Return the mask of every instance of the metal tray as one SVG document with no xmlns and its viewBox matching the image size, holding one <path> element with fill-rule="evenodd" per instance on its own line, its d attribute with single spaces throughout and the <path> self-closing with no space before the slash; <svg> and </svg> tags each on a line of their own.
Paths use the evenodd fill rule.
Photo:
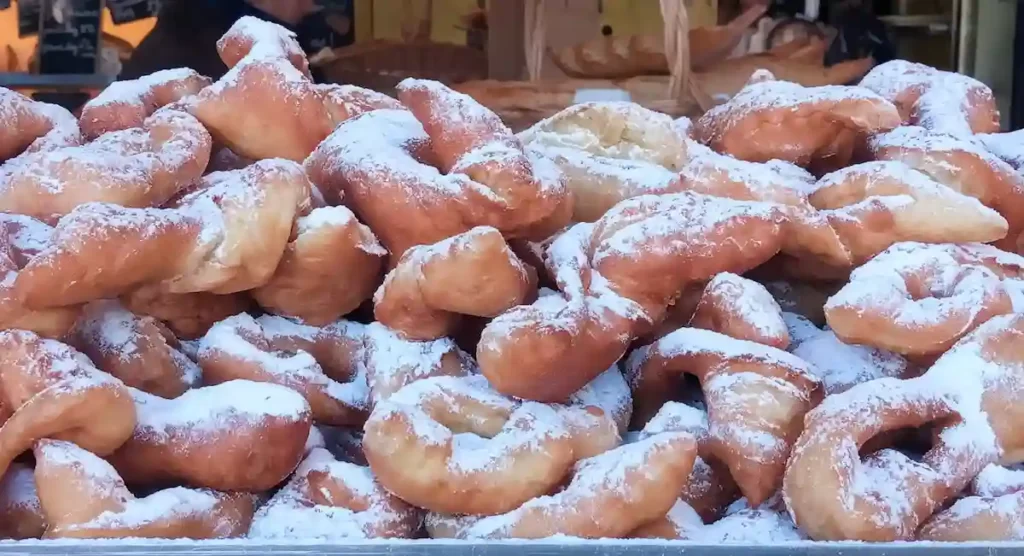
<svg viewBox="0 0 1024 556">
<path fill-rule="evenodd" d="M 739 544 L 705 545 L 677 542 L 631 540 L 627 541 L 588 541 L 572 540 L 564 542 L 542 541 L 468 542 L 420 540 L 416 541 L 382 541 L 345 544 L 306 543 L 302 542 L 271 544 L 241 540 L 215 541 L 155 541 L 133 540 L 99 541 L 54 540 L 40 541 L 0 542 L 0 555 L 45 555 L 134 556 L 150 554 L 164 556 L 346 556 L 350 555 L 369 556 L 580 556 L 589 555 L 616 556 L 664 556 L 673 555 L 698 556 L 865 556 L 1010 556 L 1024 553 L 1024 543 L 886 543 L 882 544 L 801 542 L 769 545 L 747 545 Z"/>
</svg>

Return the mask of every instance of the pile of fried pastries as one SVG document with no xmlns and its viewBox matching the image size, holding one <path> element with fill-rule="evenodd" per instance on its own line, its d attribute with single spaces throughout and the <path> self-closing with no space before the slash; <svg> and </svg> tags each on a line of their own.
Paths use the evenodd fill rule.
<svg viewBox="0 0 1024 556">
<path fill-rule="evenodd" d="M 433 81 L 406 79 L 393 98 L 352 86 L 315 85 L 294 35 L 273 24 L 244 17 L 217 44 L 229 72 L 217 82 L 183 69 L 114 84 L 84 107 L 80 117 L 0 88 L 0 472 L 0 535 L 9 538 L 248 538 L 265 540 L 637 538 L 754 544 L 794 541 L 998 541 L 1024 538 L 1024 379 L 1024 135 L 1001 132 L 991 90 L 971 78 L 901 61 L 879 65 L 859 85 L 804 88 L 759 71 L 739 94 L 695 121 L 679 120 L 627 103 L 577 104 L 517 135 L 470 98 Z"/>
</svg>

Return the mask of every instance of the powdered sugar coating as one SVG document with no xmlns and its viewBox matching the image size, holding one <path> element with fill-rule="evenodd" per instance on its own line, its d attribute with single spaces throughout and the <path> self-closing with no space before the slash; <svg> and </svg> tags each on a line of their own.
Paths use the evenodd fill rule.
<svg viewBox="0 0 1024 556">
<path fill-rule="evenodd" d="M 176 102 L 182 98 L 198 92 L 201 88 L 210 84 L 210 80 L 189 68 L 164 69 L 132 80 L 115 81 L 82 107 L 82 123 L 86 135 L 92 136 L 137 124 L 138 120 L 148 116 L 163 105 Z"/>
<path fill-rule="evenodd" d="M 304 234 L 313 233 L 324 228 L 334 228 L 343 229 L 350 226 L 357 226 L 366 233 L 352 235 L 359 239 L 358 248 L 366 253 L 383 257 L 388 255 L 388 251 L 379 243 L 374 235 L 359 221 L 351 210 L 343 206 L 335 206 L 331 207 L 316 207 L 307 215 L 296 218 L 296 232 L 300 237 Z"/>
<path fill-rule="evenodd" d="M 113 498 L 115 504 L 123 504 L 132 499 L 123 481 L 113 466 L 103 459 L 82 448 L 70 442 L 59 440 L 46 439 L 38 442 L 34 450 L 36 457 L 41 462 L 36 465 L 72 468 L 76 474 L 84 478 L 90 486 L 94 486 L 99 491 Z"/>
<path fill-rule="evenodd" d="M 783 512 L 769 508 L 750 509 L 745 507 L 735 510 L 713 523 L 705 525 L 695 510 L 683 501 L 679 499 L 665 517 L 676 531 L 679 539 L 706 544 L 736 544 L 767 545 L 805 540 L 804 535 L 798 530 L 790 517 Z"/>
<path fill-rule="evenodd" d="M 628 425 L 632 411 L 632 395 L 628 384 L 616 364 L 599 375 L 569 398 L 569 403 L 573 405 L 588 406 L 593 406 L 601 409 L 620 426 L 620 433 Z"/>
<path fill-rule="evenodd" d="M 637 195 L 670 193 L 678 190 L 678 172 L 647 161 L 596 156 L 586 151 L 568 147 L 527 143 L 526 152 L 532 156 L 532 160 L 549 160 L 571 181 L 575 179 L 586 180 L 587 187 L 603 188 L 612 183 L 626 197 Z"/>
<path fill-rule="evenodd" d="M 408 384 L 436 375 L 440 370 L 444 369 L 444 358 L 455 357 L 459 362 L 459 370 L 467 374 L 475 373 L 476 369 L 469 356 L 460 350 L 452 339 L 446 338 L 422 342 L 405 340 L 396 333 L 379 323 L 371 323 L 365 327 L 365 363 L 369 388 L 370 407 L 374 406 Z"/>
<path fill-rule="evenodd" d="M 209 154 L 210 135 L 202 125 L 189 114 L 175 111 L 161 111 L 147 118 L 142 125 L 105 134 L 90 143 L 27 153 L 18 159 L 17 163 L 5 165 L 8 177 L 0 173 L 0 188 L 5 209 L 14 212 L 29 213 L 40 218 L 56 218 L 72 211 L 76 203 L 109 201 L 128 206 L 159 206 L 176 194 L 198 175 Z M 29 194 L 40 197 L 32 204 Z"/>
<path fill-rule="evenodd" d="M 444 130 L 455 130 L 462 135 L 457 141 L 463 141 L 470 137 L 474 138 L 474 143 L 454 161 L 442 161 L 442 171 L 452 174 L 467 172 L 477 164 L 495 161 L 510 168 L 525 164 L 523 169 L 532 173 L 529 160 L 524 156 L 522 143 L 501 120 L 497 115 L 468 95 L 454 91 L 438 81 L 424 79 L 406 78 L 397 85 L 400 97 L 407 95 L 426 101 L 427 105 L 422 113 L 431 119 L 426 123 L 434 133 L 442 133 L 432 141 L 448 144 L 453 138 L 443 135 Z M 494 189 L 503 189 L 506 184 L 494 183 Z M 538 183 L 542 185 L 561 187 L 559 183 Z M 443 166 L 450 162 L 449 168 Z M 547 192 L 540 191 L 541 196 Z"/>
<path fill-rule="evenodd" d="M 704 295 L 709 303 L 717 304 L 719 309 L 726 315 L 726 329 L 733 316 L 745 326 L 750 326 L 759 338 L 787 338 L 789 333 L 786 324 L 781 317 L 781 309 L 778 303 L 763 285 L 727 271 L 716 275 L 705 287 Z M 703 299 L 696 309 L 698 314 L 702 311 Z"/>
<path fill-rule="evenodd" d="M 106 354 L 117 356 L 125 360 L 138 353 L 139 332 L 135 327 L 136 316 L 115 301 L 101 301 L 94 304 L 95 310 L 90 312 L 86 317 L 78 322 L 77 326 L 87 341 Z"/>
<path fill-rule="evenodd" d="M 685 159 L 686 145 L 670 117 L 649 110 L 637 104 L 629 102 L 587 102 L 573 105 L 525 130 L 518 135 L 524 144 L 581 151 L 600 157 L 638 162 L 647 162 L 669 170 L 679 171 Z"/>
<path fill-rule="evenodd" d="M 599 455 L 578 462 L 574 468 L 572 482 L 558 494 L 533 498 L 518 508 L 505 514 L 485 517 L 463 519 L 457 528 L 459 538 L 475 539 L 488 538 L 509 538 L 518 521 L 527 515 L 538 513 L 550 515 L 553 520 L 561 512 L 592 510 L 600 511 L 601 507 L 588 501 L 599 493 L 625 505 L 638 502 L 628 498 L 630 493 L 629 482 L 637 480 L 636 476 L 641 475 L 647 480 L 657 480 L 645 466 L 652 452 L 666 450 L 679 435 L 669 433 L 654 436 L 616 448 Z M 593 515 L 593 521 L 599 523 L 602 519 L 602 515 Z M 556 528 L 556 524 L 552 523 L 547 527 Z"/>
<path fill-rule="evenodd" d="M 909 364 L 901 355 L 885 350 L 862 346 L 845 344 L 831 331 L 824 331 L 804 340 L 791 352 L 808 362 L 818 375 L 824 387 L 826 395 L 844 391 L 858 384 L 883 377 L 901 378 L 908 370 Z"/>
<path fill-rule="evenodd" d="M 374 408 L 370 420 L 387 420 L 400 413 L 404 414 L 403 421 L 412 424 L 417 440 L 425 444 L 437 446 L 450 445 L 452 450 L 447 466 L 454 473 L 478 473 L 507 465 L 509 455 L 523 450 L 540 449 L 548 439 L 567 438 L 569 434 L 562 417 L 554 406 L 532 402 L 514 402 L 493 390 L 484 377 L 477 375 L 466 377 L 433 377 L 413 382 L 399 390 Z M 491 413 L 508 416 L 506 424 L 496 436 L 485 439 L 473 432 L 456 433 L 424 411 L 426 399 L 438 398 L 451 400 L 456 404 L 452 396 L 471 401 L 472 405 L 486 407 Z M 463 417 L 473 420 L 472 414 Z"/>
<path fill-rule="evenodd" d="M 973 325 L 976 315 L 986 306 L 985 301 L 993 283 L 998 281 L 998 277 L 986 267 L 972 265 L 977 271 L 963 277 L 961 263 L 950 250 L 959 247 L 946 245 L 929 245 L 912 242 L 896 243 L 851 273 L 850 282 L 826 302 L 825 309 L 844 307 L 867 311 L 875 307 L 890 305 L 895 300 L 914 300 L 900 306 L 899 311 L 893 314 L 894 322 L 907 327 L 924 327 L 947 321 L 951 312 L 962 312 L 969 316 L 964 321 L 966 327 Z M 929 288 L 939 296 L 914 299 L 903 276 L 910 273 L 933 276 Z"/>
<path fill-rule="evenodd" d="M 468 191 L 498 204 L 501 200 L 489 189 L 471 180 L 463 174 L 443 174 L 434 167 L 419 162 L 409 154 L 417 152 L 431 142 L 422 125 L 408 110 L 381 109 L 362 114 L 340 124 L 317 149 L 318 153 L 308 160 L 325 161 L 338 175 L 359 175 L 367 178 L 348 182 L 352 188 L 364 183 L 401 192 L 402 197 L 429 203 L 440 197 L 456 197 Z"/>
<path fill-rule="evenodd" d="M 996 156 L 1002 159 L 1020 172 L 1024 167 L 1024 129 L 1011 132 L 983 134 L 977 134 L 973 136 L 974 140 L 979 143 L 987 150 Z"/>
<path fill-rule="evenodd" d="M 860 384 L 844 392 L 829 396 L 806 417 L 807 426 L 795 450 L 790 465 L 807 465 L 800 460 L 806 447 L 834 446 L 833 451 L 841 460 L 823 462 L 850 476 L 842 491 L 832 494 L 837 497 L 835 511 L 843 511 L 874 527 L 886 528 L 897 538 L 910 538 L 918 524 L 911 519 L 918 504 L 941 504 L 942 500 L 930 501 L 930 488 L 942 488 L 954 492 L 966 485 L 974 473 L 998 458 L 1002 448 L 983 405 L 992 391 L 1011 398 L 1024 387 L 1015 370 L 990 358 L 994 354 L 985 350 L 985 338 L 1019 325 L 1016 314 L 992 318 L 948 351 L 921 378 L 906 380 L 882 378 Z M 938 457 L 926 457 L 925 464 L 893 450 L 884 450 L 860 460 L 853 434 L 844 434 L 845 430 L 889 431 L 884 418 L 900 408 L 915 411 L 937 405 L 947 407 L 959 420 L 945 423 L 936 440 L 943 450 Z M 791 477 L 787 474 L 785 495 L 792 512 L 794 493 L 789 490 Z"/>
<path fill-rule="evenodd" d="M 891 131 L 873 136 L 869 139 L 869 147 L 874 153 L 884 149 L 901 149 L 950 153 L 964 152 L 981 160 L 987 164 L 996 168 L 1006 169 L 1008 173 L 1012 173 L 1012 169 L 1008 164 L 973 141 L 944 133 L 935 132 L 919 126 L 900 126 Z"/>
<path fill-rule="evenodd" d="M 744 118 L 755 112 L 767 110 L 794 110 L 803 105 L 854 100 L 881 103 L 886 102 L 881 96 L 865 88 L 836 85 L 816 87 L 804 87 L 798 84 L 783 81 L 768 80 L 749 83 L 727 102 L 714 107 L 704 114 L 699 121 L 698 125 L 707 127 L 707 122 L 715 122 L 715 131 L 712 137 L 703 137 L 703 142 L 708 143 L 727 133 Z"/>
<path fill-rule="evenodd" d="M 419 245 L 406 250 L 401 259 L 401 266 L 408 269 L 417 269 L 417 280 L 425 281 L 422 270 L 426 266 L 439 259 L 443 259 L 458 253 L 478 251 L 477 242 L 488 236 L 495 236 L 501 234 L 498 230 L 490 226 L 477 226 L 467 231 L 428 245 Z M 524 265 L 511 251 L 506 243 L 501 249 L 503 259 L 515 266 L 518 273 L 525 280 L 528 273 Z M 386 275 L 384 280 L 374 293 L 373 302 L 378 305 L 382 300 L 389 286 L 398 275 L 397 271 L 391 271 Z M 513 298 L 513 292 L 508 295 Z M 515 303 L 510 300 L 509 304 Z"/>
<path fill-rule="evenodd" d="M 971 110 L 970 103 L 988 101 L 994 103 L 992 91 L 982 82 L 963 74 L 943 71 L 921 64 L 900 60 L 894 60 L 873 68 L 860 82 L 860 86 L 874 91 L 892 102 L 897 102 L 901 96 L 909 92 L 919 96 L 913 106 L 907 106 L 912 123 L 934 131 L 945 133 L 959 137 L 971 137 L 974 133 L 970 120 Z"/>
<path fill-rule="evenodd" d="M 813 189 L 816 181 L 813 175 L 797 165 L 781 160 L 772 160 L 762 163 L 757 163 L 740 160 L 726 154 L 722 154 L 696 141 L 687 141 L 688 161 L 680 174 L 690 187 L 700 187 L 707 183 L 725 179 L 735 184 L 741 184 L 755 195 L 757 199 L 764 201 L 780 200 L 797 195 L 806 195 Z"/>
<path fill-rule="evenodd" d="M 685 245 L 687 250 L 695 251 L 702 254 L 713 252 L 718 248 L 708 238 L 714 235 L 710 233 L 743 218 L 753 218 L 782 223 L 782 214 L 777 206 L 769 203 L 745 202 L 690 193 L 680 193 L 669 195 L 636 197 L 617 205 L 605 215 L 601 222 L 616 222 L 621 220 L 624 224 L 603 236 L 593 250 L 591 262 L 597 268 L 605 258 L 639 259 L 648 253 L 663 256 Z M 634 212 L 646 213 L 646 218 L 638 219 L 624 216 Z M 757 242 L 762 238 L 743 238 L 748 241 Z"/>
<path fill-rule="evenodd" d="M 0 222 L 7 231 L 9 240 L 17 255 L 20 254 L 26 261 L 36 256 L 50 246 L 54 231 L 53 227 L 32 217 L 15 214 L 5 213 L 0 215 Z"/>
<path fill-rule="evenodd" d="M 214 91 L 235 84 L 239 76 L 238 70 L 252 63 L 272 64 L 278 76 L 287 83 L 307 80 L 305 73 L 305 56 L 298 43 L 295 33 L 279 25 L 250 16 L 243 16 L 236 21 L 229 30 L 217 43 L 218 50 L 222 52 L 230 45 L 240 42 L 249 48 L 243 57 L 237 61 L 229 72 L 206 90 L 214 94 L 220 91 Z M 303 67 L 297 69 L 293 64 L 300 59 L 303 63 Z"/>
<path fill-rule="evenodd" d="M 260 343 L 266 333 L 262 324 L 269 321 L 271 327 L 283 332 L 284 324 L 273 324 L 282 317 L 265 317 L 258 321 L 245 312 L 216 323 L 201 340 L 198 356 L 201 360 L 209 358 L 214 360 L 222 355 L 231 358 L 256 364 L 262 371 L 276 376 L 281 384 L 298 383 L 320 389 L 330 398 L 350 408 L 367 409 L 369 394 L 366 378 L 362 366 L 357 365 L 355 374 L 349 382 L 339 382 L 329 377 L 310 353 L 303 350 L 288 352 L 270 349 Z"/>
<path fill-rule="evenodd" d="M 111 529 L 141 527 L 159 520 L 196 519 L 208 520 L 224 496 L 211 490 L 176 487 L 159 491 L 141 499 L 129 500 L 121 511 L 107 511 L 84 523 L 68 526 L 67 531 L 98 529 Z M 214 537 L 223 537 L 238 529 L 239 524 L 219 520 L 215 527 Z"/>
<path fill-rule="evenodd" d="M 664 404 L 654 416 L 644 426 L 639 435 L 639 440 L 665 432 L 686 432 L 692 435 L 700 442 L 707 438 L 709 429 L 708 415 L 706 411 L 679 402 L 669 401 Z"/>
<path fill-rule="evenodd" d="M 789 351 L 792 353 L 803 343 L 821 334 L 822 330 L 818 328 L 815 324 L 805 317 L 799 314 L 783 311 L 782 316 L 790 335 L 790 340 Z"/>
<path fill-rule="evenodd" d="M 738 340 L 712 331 L 690 328 L 682 328 L 662 338 L 654 344 L 637 349 L 628 357 L 624 372 L 634 390 L 642 378 L 639 373 L 643 370 L 643 364 L 650 356 L 651 349 L 656 345 L 659 356 L 667 359 L 687 354 L 710 353 L 721 359 L 742 359 L 767 365 L 784 367 L 801 376 L 812 383 L 818 383 L 814 372 L 807 362 L 789 353 L 764 345 L 744 340 Z"/>
<path fill-rule="evenodd" d="M 132 388 L 138 420 L 134 435 L 139 440 L 159 441 L 171 434 L 183 434 L 202 437 L 218 435 L 231 428 L 232 422 L 249 427 L 259 425 L 268 419 L 276 419 L 287 422 L 306 422 L 310 417 L 309 405 L 301 395 L 291 389 L 273 384 L 243 380 L 233 380 L 216 385 L 190 390 L 174 400 L 166 400 Z"/>
<path fill-rule="evenodd" d="M 1024 539 L 1024 492 L 1017 492 L 995 497 L 970 496 L 958 500 L 946 510 L 937 514 L 922 527 L 921 535 L 924 540 L 972 540 L 1019 541 Z M 976 519 L 981 523 L 971 523 Z"/>
<path fill-rule="evenodd" d="M 275 494 L 271 500 L 256 513 L 248 537 L 260 539 L 314 539 L 325 541 L 411 536 L 419 522 L 419 512 L 384 490 L 367 467 L 335 460 L 331 454 L 322 448 L 312 450 L 299 466 L 287 484 Z M 317 481 L 320 491 L 312 491 L 311 475 L 322 475 Z M 330 481 L 330 487 L 319 485 L 323 480 Z"/>
<path fill-rule="evenodd" d="M 190 519 L 209 520 L 212 512 L 225 495 L 214 491 L 177 487 L 159 491 L 141 499 L 136 499 L 128 490 L 114 468 L 101 458 L 68 442 L 47 440 L 36 447 L 37 458 L 41 459 L 44 465 L 71 467 L 87 482 L 85 488 L 109 499 L 105 505 L 117 508 L 104 511 L 82 523 L 60 524 L 60 529 L 69 533 L 79 531 L 141 528 L 154 523 Z M 241 524 L 221 520 L 213 528 L 213 536 L 224 537 L 237 530 Z"/>
<path fill-rule="evenodd" d="M 8 89 L 0 87 L 0 124 L 9 129 L 29 128 L 28 122 L 32 122 L 33 127 L 40 126 L 46 131 L 38 137 L 23 137 L 20 142 L 28 144 L 21 152 L 0 152 L 0 183 L 4 183 L 3 167 L 9 165 L 23 155 L 81 144 L 81 136 L 77 119 L 66 109 L 57 105 L 35 101 L 23 95 Z"/>
<path fill-rule="evenodd" d="M 11 464 L 0 482 L 0 506 L 17 508 L 40 516 L 42 510 L 40 505 L 32 468 L 16 462 Z"/>
<path fill-rule="evenodd" d="M 629 319 L 649 322 L 650 318 L 639 304 L 617 293 L 605 277 L 598 271 L 592 270 L 593 259 L 588 261 L 588 246 L 592 240 L 596 226 L 592 224 L 576 224 L 557 237 L 547 250 L 547 263 L 555 272 L 555 281 L 570 303 L 582 303 L 584 296 L 591 310 L 608 310 Z M 589 284 L 584 284 L 583 277 L 589 274 Z M 545 302 L 555 303 L 554 299 L 549 299 Z"/>
<path fill-rule="evenodd" d="M 971 490 L 975 495 L 986 497 L 994 497 L 1012 493 L 1024 491 L 1024 470 L 1018 466 L 1010 467 L 994 464 L 989 464 L 973 479 Z"/>
</svg>

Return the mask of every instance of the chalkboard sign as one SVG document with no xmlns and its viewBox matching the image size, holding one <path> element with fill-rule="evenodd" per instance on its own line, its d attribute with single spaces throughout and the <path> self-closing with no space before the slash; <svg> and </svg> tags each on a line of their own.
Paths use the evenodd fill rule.
<svg viewBox="0 0 1024 556">
<path fill-rule="evenodd" d="M 107 0 L 106 5 L 110 10 L 112 19 L 115 24 L 121 24 L 157 16 L 161 6 L 161 0 Z"/>
<path fill-rule="evenodd" d="M 39 30 L 40 6 L 40 0 L 19 0 L 16 6 L 17 11 L 18 27 L 19 37 L 25 37 L 37 34 Z"/>
<path fill-rule="evenodd" d="M 39 47 L 39 62 L 40 74 L 90 74 L 95 72 L 99 56 L 100 27 L 102 20 L 103 0 L 43 0 L 43 20 L 40 28 Z"/>
</svg>

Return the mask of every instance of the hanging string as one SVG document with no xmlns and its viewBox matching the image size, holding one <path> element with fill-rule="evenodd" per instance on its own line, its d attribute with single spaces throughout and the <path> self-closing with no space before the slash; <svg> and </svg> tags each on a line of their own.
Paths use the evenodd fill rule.
<svg viewBox="0 0 1024 556">
<path fill-rule="evenodd" d="M 528 77 L 530 81 L 540 81 L 545 54 L 546 23 L 545 18 L 545 6 L 543 0 L 527 0 L 525 10 L 526 19 L 524 30 L 524 45 Z"/>
<path fill-rule="evenodd" d="M 690 56 L 688 12 L 684 0 L 660 0 L 660 7 L 664 23 L 664 30 L 665 50 L 670 72 L 669 89 L 669 99 L 681 99 L 689 91 L 690 79 Z"/>
</svg>

